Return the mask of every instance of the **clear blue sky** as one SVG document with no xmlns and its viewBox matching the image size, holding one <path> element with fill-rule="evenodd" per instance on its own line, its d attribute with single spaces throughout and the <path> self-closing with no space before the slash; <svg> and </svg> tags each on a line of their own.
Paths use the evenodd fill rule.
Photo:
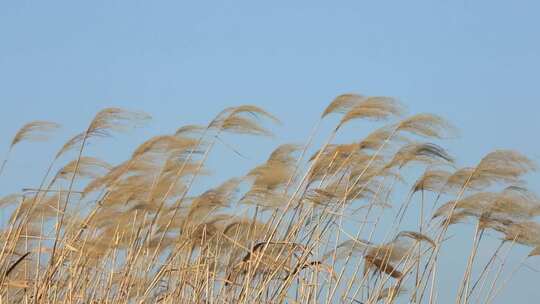
<svg viewBox="0 0 540 304">
<path fill-rule="evenodd" d="M 461 129 L 461 138 L 446 144 L 463 165 L 470 165 L 494 148 L 514 148 L 540 161 L 540 76 L 540 1 L 530 1 L 249 1 L 5 1 L 0 1 L 0 151 L 5 151 L 12 135 L 25 122 L 36 119 L 54 120 L 65 125 L 66 136 L 84 128 L 95 112 L 106 106 L 117 106 L 147 111 L 155 118 L 149 128 L 115 141 L 106 141 L 106 150 L 115 162 L 125 158 L 133 146 L 152 134 L 172 132 L 178 126 L 189 123 L 205 123 L 224 107 L 244 103 L 259 104 L 282 119 L 283 125 L 275 129 L 277 136 L 271 140 L 257 139 L 260 145 L 242 145 L 241 141 L 234 142 L 251 160 L 236 159 L 239 165 L 232 165 L 216 156 L 212 164 L 216 171 L 227 170 L 238 174 L 263 159 L 274 145 L 285 142 L 301 142 L 309 133 L 320 112 L 334 96 L 345 92 L 395 96 L 409 106 L 410 112 L 434 112 L 446 117 Z M 28 176 L 32 175 L 31 183 L 35 185 L 46 164 L 46 157 L 36 156 L 35 149 L 49 149 L 39 144 L 21 144 L 2 178 L 2 195 L 28 185 Z M 532 303 L 532 297 L 539 299 L 538 274 L 523 269 L 500 299 L 501 304 L 512 298 L 515 303 Z M 540 179 L 534 175 L 529 181 L 531 187 L 540 193 Z M 536 260 L 530 262 L 540 269 L 540 263 Z M 55 152 L 53 146 L 47 157 Z"/>
</svg>

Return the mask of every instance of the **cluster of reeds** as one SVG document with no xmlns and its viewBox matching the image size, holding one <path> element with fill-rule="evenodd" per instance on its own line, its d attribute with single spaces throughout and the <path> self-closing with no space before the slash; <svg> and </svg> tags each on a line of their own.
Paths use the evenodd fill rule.
<svg viewBox="0 0 540 304">
<path fill-rule="evenodd" d="M 149 118 L 146 114 L 109 107 L 97 113 L 86 129 L 72 137 L 56 154 L 39 185 L 30 185 L 19 193 L 3 196 L 0 207 L 12 211 L 0 234 L 0 303 L 392 303 L 399 301 L 418 303 L 493 301 L 506 283 L 501 277 L 510 249 L 517 244 L 531 247 L 530 256 L 540 255 L 540 224 L 534 220 L 540 212 L 540 200 L 524 187 L 523 176 L 536 168 L 532 161 L 516 151 L 498 150 L 488 154 L 472 167 L 458 167 L 450 153 L 434 142 L 453 136 L 455 129 L 441 117 L 430 114 L 404 115 L 403 106 L 392 98 L 346 94 L 339 96 L 324 110 L 317 125 L 328 116 L 339 116 L 339 122 L 320 147 L 313 147 L 313 139 L 319 132 L 317 127 L 305 144 L 285 144 L 276 148 L 264 162 L 240 177 L 234 177 L 199 194 L 193 193 L 200 176 L 209 172 L 206 166 L 208 157 L 225 133 L 264 136 L 271 134 L 263 124 L 279 120 L 258 106 L 246 105 L 225 109 L 205 126 L 190 125 L 179 128 L 175 133 L 153 137 L 139 145 L 124 163 L 111 165 L 101 158 L 87 155 L 87 144 L 142 123 Z M 448 230 L 458 223 L 473 224 L 475 228 L 470 254 L 454 300 L 437 298 L 440 254 L 448 237 Z M 55 122 L 35 121 L 24 125 L 11 141 L 8 157 L 21 142 L 43 139 L 59 127 Z M 335 143 L 336 135 L 354 120 L 371 120 L 380 125 L 363 139 L 345 144 Z M 472 273 L 483 239 L 488 231 L 500 239 L 500 244 L 480 273 Z M 404 172 L 411 167 L 422 170 L 420 176 L 411 180 Z M 413 229 L 402 229 L 411 219 L 415 219 Z"/>
</svg>

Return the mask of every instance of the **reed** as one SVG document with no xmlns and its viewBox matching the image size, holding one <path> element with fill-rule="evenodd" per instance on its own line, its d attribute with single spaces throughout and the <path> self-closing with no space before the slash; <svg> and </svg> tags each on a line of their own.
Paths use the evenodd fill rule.
<svg viewBox="0 0 540 304">
<path fill-rule="evenodd" d="M 87 155 L 87 143 L 99 144 L 99 139 L 142 126 L 150 118 L 147 114 L 109 107 L 96 114 L 86 129 L 70 138 L 56 153 L 45 173 L 40 185 L 25 185 L 21 193 L 5 194 L 0 200 L 0 207 L 11 212 L 0 233 L 0 303 L 398 303 L 469 303 L 473 301 L 493 302 L 517 271 L 529 258 L 540 255 L 540 199 L 525 186 L 526 175 L 538 169 L 535 163 L 517 151 L 497 150 L 489 153 L 473 166 L 460 167 L 456 158 L 443 148 L 442 140 L 457 136 L 456 128 L 440 116 L 426 113 L 404 116 L 405 106 L 391 97 L 344 94 L 335 98 L 323 112 L 304 144 L 281 144 L 263 162 L 239 177 L 231 177 L 219 185 L 200 185 L 200 176 L 210 174 L 207 159 L 220 144 L 235 155 L 218 155 L 224 161 L 236 161 L 243 148 L 233 148 L 223 136 L 230 133 L 245 136 L 273 136 L 267 123 L 280 123 L 276 117 L 253 104 L 226 108 L 205 126 L 191 125 L 179 127 L 176 132 L 156 136 L 144 141 L 119 164 L 108 164 L 107 158 Z M 453 252 L 447 244 L 448 234 L 456 225 L 472 225 L 471 248 L 460 282 L 456 282 L 454 299 L 436 299 L 441 287 L 437 283 L 442 271 L 458 271 L 440 266 L 442 252 Z M 0 174 L 24 143 L 44 140 L 58 128 L 59 124 L 37 120 L 25 125 L 14 135 L 0 170 Z M 364 137 L 348 143 L 336 142 L 337 135 L 356 119 L 372 121 L 375 128 Z M 531 252 L 503 279 L 513 247 L 528 246 Z M 321 121 L 337 115 L 338 121 L 320 147 L 313 147 L 313 140 L 323 132 Z M 500 245 L 492 252 L 485 252 L 485 238 L 500 238 Z"/>
</svg>

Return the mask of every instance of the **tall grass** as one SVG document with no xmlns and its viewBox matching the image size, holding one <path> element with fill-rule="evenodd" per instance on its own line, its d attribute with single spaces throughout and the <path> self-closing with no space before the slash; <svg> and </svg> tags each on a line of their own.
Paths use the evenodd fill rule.
<svg viewBox="0 0 540 304">
<path fill-rule="evenodd" d="M 530 159 L 516 151 L 499 149 L 488 154 L 471 167 L 459 167 L 453 156 L 436 142 L 455 135 L 455 128 L 441 117 L 431 114 L 404 115 L 404 107 L 392 98 L 345 94 L 339 96 L 325 109 L 305 144 L 282 144 L 270 154 L 266 161 L 238 177 L 233 177 L 199 194 L 194 193 L 202 175 L 209 174 L 207 159 L 217 145 L 223 145 L 242 156 L 241 149 L 232 148 L 222 137 L 227 133 L 261 136 L 272 135 L 264 124 L 279 122 L 277 118 L 257 106 L 249 105 L 227 108 L 206 125 L 181 127 L 175 133 L 156 136 L 140 144 L 124 162 L 110 166 L 103 158 L 87 155 L 87 144 L 139 125 L 150 118 L 145 114 L 110 107 L 97 113 L 86 129 L 77 133 L 61 147 L 46 169 L 40 186 L 30 185 L 21 192 L 4 196 L 0 201 L 1 207 L 12 212 L 1 233 L 0 267 L 1 303 L 386 303 L 493 302 L 515 272 L 507 270 L 510 251 L 517 246 L 530 246 L 530 256 L 540 255 L 540 224 L 534 220 L 540 213 L 540 200 L 524 186 L 523 177 L 537 167 Z M 440 253 L 453 250 L 445 246 L 450 231 L 457 224 L 474 225 L 465 269 L 450 269 L 462 272 L 462 280 L 455 288 L 455 299 L 438 298 L 440 272 L 450 270 L 440 266 Z M 23 126 L 13 139 L 2 167 L 9 166 L 8 157 L 15 157 L 13 147 L 21 143 L 45 138 L 57 129 L 57 123 L 36 121 Z M 365 137 L 350 143 L 335 143 L 337 136 L 354 120 L 370 120 L 377 127 Z M 338 116 L 339 121 L 319 148 L 312 145 L 327 116 Z M 481 241 L 494 235 L 501 243 L 492 253 L 486 253 Z M 477 266 L 479 252 L 491 257 Z"/>
</svg>

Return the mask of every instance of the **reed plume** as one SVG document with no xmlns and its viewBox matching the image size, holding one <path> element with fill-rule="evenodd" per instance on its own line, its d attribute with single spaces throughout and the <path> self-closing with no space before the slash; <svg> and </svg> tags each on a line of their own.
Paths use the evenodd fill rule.
<svg viewBox="0 0 540 304">
<path fill-rule="evenodd" d="M 0 206 L 6 213 L 0 232 L 0 303 L 342 303 L 437 303 L 436 295 L 450 283 L 442 283 L 441 276 L 448 270 L 443 252 L 458 258 L 446 241 L 457 237 L 460 243 L 469 237 L 466 229 L 445 236 L 459 225 L 474 225 L 471 250 L 461 282 L 451 282 L 457 286 L 456 303 L 469 303 L 484 298 L 490 303 L 506 284 L 499 282 L 509 264 L 521 269 L 510 257 L 522 253 L 511 249 L 521 246 L 528 250 L 521 263 L 530 262 L 540 254 L 540 199 L 526 184 L 527 176 L 538 168 L 531 159 L 514 150 L 498 150 L 488 153 L 475 165 L 461 167 L 458 157 L 447 152 L 440 141 L 457 135 L 455 127 L 438 115 L 422 113 L 403 117 L 405 107 L 393 98 L 349 93 L 338 96 L 324 109 L 306 145 L 286 143 L 279 145 L 260 163 L 232 178 L 228 176 L 219 183 L 210 186 L 206 177 L 213 173 L 209 159 L 216 145 L 222 144 L 242 156 L 242 149 L 227 143 L 226 134 L 273 136 L 267 123 L 280 123 L 275 116 L 254 104 L 226 108 L 207 124 L 182 126 L 166 134 L 154 135 L 126 153 L 122 161 L 112 164 L 105 155 L 90 156 L 86 149 L 89 142 L 140 126 L 149 119 L 148 115 L 112 107 L 98 112 L 83 131 L 70 138 L 53 157 L 40 186 L 23 185 L 21 193 L 2 194 Z M 23 126 L 12 139 L 9 151 L 21 142 L 39 140 L 59 127 L 55 123 L 36 121 Z M 369 121 L 389 120 L 387 124 L 371 130 L 362 129 L 364 137 L 342 142 L 343 127 L 358 119 Z M 311 145 L 328 118 L 334 114 L 338 119 L 325 142 L 316 148 Z M 486 238 L 495 239 L 500 245 L 490 253 L 482 241 Z M 66 161 L 66 156 L 74 149 L 76 156 Z M 478 263 L 482 263 L 482 272 L 476 273 Z M 228 161 L 223 153 L 218 161 Z M 250 162 L 245 157 L 234 161 Z"/>
</svg>

